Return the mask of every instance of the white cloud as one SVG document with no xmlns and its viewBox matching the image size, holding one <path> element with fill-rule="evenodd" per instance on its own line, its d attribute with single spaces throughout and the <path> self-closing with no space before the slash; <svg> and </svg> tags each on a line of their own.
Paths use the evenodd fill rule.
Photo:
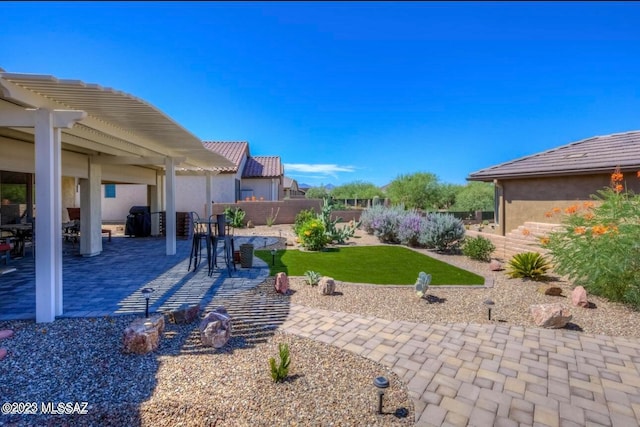
<svg viewBox="0 0 640 427">
<path fill-rule="evenodd" d="M 337 177 L 337 172 L 354 172 L 355 168 L 352 166 L 342 166 L 334 164 L 299 164 L 284 164 L 285 173 L 292 172 L 296 172 L 308 174 L 318 174 L 322 176 L 330 176 Z"/>
</svg>

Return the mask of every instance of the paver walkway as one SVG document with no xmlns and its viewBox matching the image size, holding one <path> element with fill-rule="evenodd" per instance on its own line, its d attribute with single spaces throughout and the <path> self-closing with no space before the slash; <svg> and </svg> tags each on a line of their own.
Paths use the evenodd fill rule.
<svg viewBox="0 0 640 427">
<path fill-rule="evenodd" d="M 282 327 L 287 332 L 324 342 L 358 354 L 390 367 L 406 384 L 415 406 L 416 426 L 636 426 L 640 425 L 640 340 L 601 336 L 562 330 L 549 330 L 497 325 L 451 324 L 431 325 L 394 321 L 292 305 L 289 316 Z"/>
</svg>

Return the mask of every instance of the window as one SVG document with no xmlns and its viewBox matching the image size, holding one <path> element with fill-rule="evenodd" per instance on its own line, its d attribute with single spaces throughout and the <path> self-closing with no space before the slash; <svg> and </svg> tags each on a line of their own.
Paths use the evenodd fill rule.
<svg viewBox="0 0 640 427">
<path fill-rule="evenodd" d="M 114 184 L 105 184 L 104 188 L 105 192 L 105 198 L 116 198 L 116 185 Z"/>
</svg>

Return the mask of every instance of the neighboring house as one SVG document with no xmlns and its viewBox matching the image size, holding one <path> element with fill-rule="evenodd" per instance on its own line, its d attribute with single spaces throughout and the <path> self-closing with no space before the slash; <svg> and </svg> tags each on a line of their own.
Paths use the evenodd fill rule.
<svg viewBox="0 0 640 427">
<path fill-rule="evenodd" d="M 302 198 L 305 196 L 305 192 L 301 189 L 300 189 L 296 180 L 289 177 L 283 176 L 283 181 L 284 199 L 295 198 Z"/>
<path fill-rule="evenodd" d="M 231 163 L 229 167 L 214 168 L 214 172 L 208 175 L 199 175 L 181 174 L 176 177 L 176 211 L 181 212 L 195 211 L 201 216 L 207 216 L 212 203 L 234 203 L 239 200 L 253 199 L 267 201 L 276 201 L 284 198 L 283 184 L 284 172 L 280 157 L 276 156 L 250 156 L 249 145 L 247 141 L 229 142 L 206 141 L 202 144 L 209 151 L 225 158 Z M 121 220 L 126 217 L 130 208 L 139 205 L 147 205 L 145 192 L 132 186 L 117 185 L 114 198 L 107 198 L 107 187 L 103 188 L 103 202 L 106 207 L 103 220 L 108 221 Z M 211 192 L 207 192 L 207 184 L 210 184 Z M 206 194 L 211 194 L 211 200 L 207 200 Z"/>
<path fill-rule="evenodd" d="M 559 223 L 559 217 L 547 215 L 556 207 L 563 209 L 574 204 L 592 200 L 591 196 L 610 184 L 610 175 L 618 166 L 625 175 L 626 188 L 640 194 L 640 181 L 635 174 L 640 168 L 640 131 L 629 132 L 592 137 L 553 149 L 493 166 L 471 173 L 466 179 L 473 181 L 494 182 L 496 189 L 496 220 L 499 225 L 500 234 L 504 235 L 527 221 L 547 223 Z"/>
<path fill-rule="evenodd" d="M 283 184 L 284 172 L 280 157 L 276 156 L 258 156 L 248 158 L 243 169 L 241 185 L 241 199 L 245 200 L 249 199 L 256 200 L 274 201 L 281 200 L 284 196 Z"/>
</svg>

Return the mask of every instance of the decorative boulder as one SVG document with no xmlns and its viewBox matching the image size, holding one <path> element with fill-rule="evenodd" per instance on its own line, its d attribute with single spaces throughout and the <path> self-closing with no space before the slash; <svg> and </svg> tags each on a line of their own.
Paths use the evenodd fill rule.
<svg viewBox="0 0 640 427">
<path fill-rule="evenodd" d="M 167 312 L 166 314 L 169 320 L 169 322 L 177 324 L 187 324 L 191 323 L 197 319 L 200 310 L 200 306 L 196 304 L 197 305 L 190 306 L 187 304 L 183 304 L 178 308 L 174 310 Z"/>
<path fill-rule="evenodd" d="M 204 346 L 211 346 L 215 348 L 221 348 L 227 343 L 231 336 L 231 320 L 225 308 L 221 306 L 207 314 L 201 322 L 199 327 L 201 340 Z"/>
<path fill-rule="evenodd" d="M 555 303 L 551 304 L 530 305 L 530 311 L 533 317 L 534 322 L 538 327 L 554 329 L 563 328 L 573 318 L 566 306 L 560 303 Z"/>
<path fill-rule="evenodd" d="M 538 292 L 545 295 L 552 296 L 561 296 L 562 294 L 562 290 L 560 287 L 554 286 L 549 286 L 543 285 L 538 288 Z"/>
<path fill-rule="evenodd" d="M 324 276 L 319 280 L 318 284 L 319 292 L 323 295 L 333 295 L 336 286 L 333 278 Z"/>
<path fill-rule="evenodd" d="M 13 330 L 9 329 L 4 329 L 6 330 L 0 330 L 0 340 L 5 339 L 12 337 L 14 333 Z"/>
<path fill-rule="evenodd" d="M 493 259 L 490 261 L 489 268 L 492 271 L 499 271 L 503 270 L 503 268 L 502 263 L 497 260 Z"/>
<path fill-rule="evenodd" d="M 289 281 L 287 275 L 283 272 L 279 272 L 276 276 L 275 281 L 275 285 L 274 285 L 276 292 L 287 295 L 289 288 Z"/>
<path fill-rule="evenodd" d="M 586 308 L 590 306 L 587 299 L 587 294 L 585 288 L 581 286 L 577 286 L 572 292 L 571 297 L 572 303 L 574 306 Z"/>
<path fill-rule="evenodd" d="M 133 321 L 125 330 L 123 336 L 123 353 L 145 354 L 157 349 L 160 341 L 161 335 L 164 330 L 164 316 L 160 315 L 154 315 L 149 318 L 140 318 Z"/>
</svg>

